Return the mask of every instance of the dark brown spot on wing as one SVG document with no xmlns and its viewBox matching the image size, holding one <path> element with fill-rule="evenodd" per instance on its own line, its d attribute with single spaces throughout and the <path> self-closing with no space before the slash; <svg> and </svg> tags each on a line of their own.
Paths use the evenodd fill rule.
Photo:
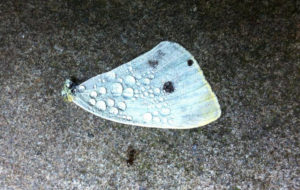
<svg viewBox="0 0 300 190">
<path fill-rule="evenodd" d="M 163 89 L 165 92 L 170 93 L 174 92 L 175 89 L 173 83 L 171 81 L 167 81 L 169 82 L 164 83 Z"/>
</svg>

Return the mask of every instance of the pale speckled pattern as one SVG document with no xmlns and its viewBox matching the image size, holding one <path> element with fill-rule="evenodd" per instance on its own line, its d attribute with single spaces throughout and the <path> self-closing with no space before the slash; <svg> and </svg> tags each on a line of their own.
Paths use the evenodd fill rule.
<svg viewBox="0 0 300 190">
<path fill-rule="evenodd" d="M 59 0 L 40 1 L 26 0 L 0 1 L 0 162 L 0 189 L 10 190 L 17 189 L 127 189 L 145 190 L 156 189 L 300 189 L 299 172 L 299 98 L 300 94 L 299 81 L 299 18 L 296 1 L 228 1 L 157 1 L 111 1 L 101 0 L 87 1 L 71 0 L 67 1 Z M 84 81 L 100 73 L 107 72 L 145 52 L 164 40 L 175 41 L 181 44 L 194 55 L 222 106 L 222 117 L 212 124 L 192 130 L 169 130 L 144 128 L 118 124 L 96 117 L 73 104 L 65 103 L 61 97 L 60 92 L 65 79 L 74 76 Z M 129 158 L 134 152 L 132 166 Z M 130 145 L 136 151 L 130 151 Z"/>
<path fill-rule="evenodd" d="M 152 49 L 132 60 L 106 73 L 95 76 L 74 88 L 74 93 L 65 93 L 65 87 L 62 93 L 71 96 L 72 101 L 82 108 L 100 117 L 120 123 L 138 126 L 158 128 L 187 129 L 203 126 L 219 118 L 221 114 L 220 106 L 216 97 L 207 81 L 206 81 L 202 71 L 193 56 L 183 47 L 177 43 L 168 41 L 161 42 Z M 104 88 L 107 93 L 101 95 L 100 90 Z M 168 84 L 172 90 L 164 89 Z M 67 79 L 67 85 L 71 82 Z M 188 65 L 189 60 L 192 64 Z M 156 88 L 156 93 L 153 92 Z"/>
</svg>

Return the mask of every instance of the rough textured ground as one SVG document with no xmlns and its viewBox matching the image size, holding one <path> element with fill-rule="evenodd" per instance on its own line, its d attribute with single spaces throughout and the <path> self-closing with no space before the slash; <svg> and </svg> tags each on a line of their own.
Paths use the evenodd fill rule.
<svg viewBox="0 0 300 190">
<path fill-rule="evenodd" d="M 158 1 L 88 0 L 50 1 L 18 0 L 6 1 L 0 0 L 0 172 L 0 189 L 213 189 L 300 189 L 299 111 L 300 83 L 299 42 L 300 34 L 299 1 L 234 1 Z M 65 79 L 73 76 L 84 80 L 120 65 L 150 49 L 163 40 L 170 40 L 178 42 L 188 49 L 197 59 L 213 89 L 218 97 L 222 108 L 222 116 L 218 121 L 201 128 L 190 130 L 171 130 L 143 128 L 118 124 L 98 118 L 72 104 L 64 102 L 59 94 Z"/>
</svg>

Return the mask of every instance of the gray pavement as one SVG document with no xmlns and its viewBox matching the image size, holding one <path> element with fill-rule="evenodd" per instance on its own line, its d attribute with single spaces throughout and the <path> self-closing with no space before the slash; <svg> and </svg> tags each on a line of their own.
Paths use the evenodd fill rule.
<svg viewBox="0 0 300 190">
<path fill-rule="evenodd" d="M 60 0 L 39 1 L 29 0 L 0 1 L 0 167 L 0 189 L 135 189 L 139 190 L 160 189 L 300 189 L 299 147 L 300 47 L 299 3 L 295 1 L 247 1 L 243 4 L 238 1 L 169 1 L 73 0 L 66 1 Z M 60 94 L 65 79 L 72 77 L 85 80 L 100 73 L 108 71 L 132 59 L 164 40 L 168 40 L 178 42 L 190 51 L 198 61 L 219 100 L 222 110 L 222 115 L 220 119 L 204 127 L 190 130 L 173 130 L 144 128 L 119 124 L 96 117 L 73 104 L 64 102 Z"/>
</svg>

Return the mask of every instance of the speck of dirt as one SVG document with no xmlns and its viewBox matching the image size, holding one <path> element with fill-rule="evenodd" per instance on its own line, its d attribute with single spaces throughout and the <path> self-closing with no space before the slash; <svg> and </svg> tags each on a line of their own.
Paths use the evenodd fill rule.
<svg viewBox="0 0 300 190">
<path fill-rule="evenodd" d="M 133 165 L 134 160 L 135 161 L 137 153 L 137 150 L 134 149 L 133 146 L 130 145 L 127 150 L 127 155 L 128 159 L 126 161 L 128 165 L 129 166 Z"/>
<path fill-rule="evenodd" d="M 93 138 L 94 136 L 94 134 L 90 132 L 87 133 L 89 134 L 87 134 L 89 138 Z"/>
</svg>

